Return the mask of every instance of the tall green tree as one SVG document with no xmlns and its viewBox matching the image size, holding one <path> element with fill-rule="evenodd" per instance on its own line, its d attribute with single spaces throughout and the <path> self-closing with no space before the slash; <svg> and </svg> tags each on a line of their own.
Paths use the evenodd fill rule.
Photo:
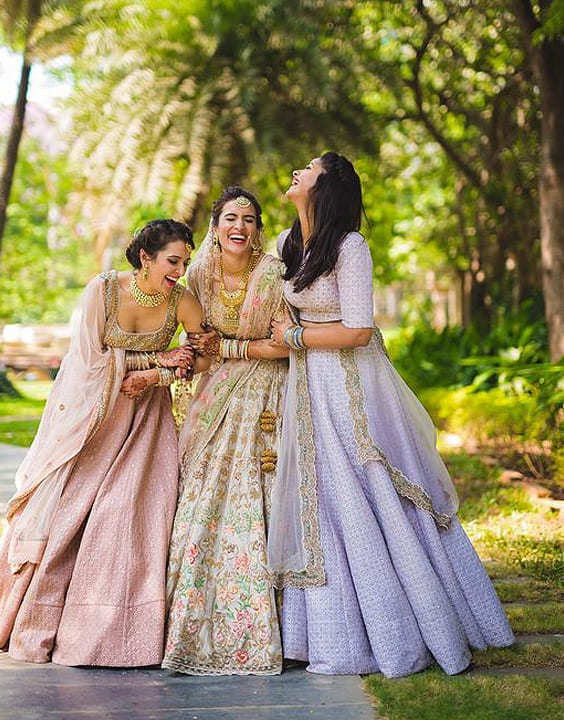
<svg viewBox="0 0 564 720">
<path fill-rule="evenodd" d="M 23 130 L 31 68 L 30 47 L 32 34 L 40 17 L 43 4 L 41 0 L 27 0 L 23 2 L 16 0 L 9 0 L 1 5 L 0 12 L 0 20 L 4 36 L 13 46 L 22 46 L 22 63 L 16 103 L 14 109 L 6 147 L 4 165 L 0 181 L 0 254 L 2 250 L 2 242 L 6 221 L 8 203 L 14 175 L 18 152 Z"/>
<path fill-rule="evenodd" d="M 527 0 L 514 0 L 513 6 L 524 36 L 527 58 L 539 90 L 542 115 L 541 126 L 541 165 L 539 177 L 541 254 L 543 286 L 548 326 L 551 357 L 555 361 L 564 356 L 564 71 L 564 2 L 560 0 L 544 1 L 532 3 Z"/>
<path fill-rule="evenodd" d="M 464 296 L 464 318 L 490 325 L 496 308 L 521 301 L 536 289 L 539 260 L 536 180 L 539 124 L 538 108 L 520 34 L 513 15 L 499 3 L 434 1 L 419 1 L 415 3 L 357 3 L 356 16 L 365 59 L 365 101 L 383 132 L 391 123 L 399 128 L 405 148 L 417 141 L 420 152 L 430 140 L 443 155 L 443 200 L 449 204 L 451 218 L 437 238 L 459 275 Z M 437 164 L 422 164 L 416 174 L 420 177 Z"/>
<path fill-rule="evenodd" d="M 208 193 L 225 182 L 244 181 L 252 168 L 272 173 L 281 158 L 300 157 L 330 144 L 375 151 L 376 138 L 365 121 L 347 48 L 330 40 L 331 33 L 342 33 L 354 11 L 349 3 L 304 3 L 297 0 L 239 1 L 155 0 L 148 4 L 131 2 L 116 26 L 103 28 L 91 35 L 75 65 L 77 90 L 72 99 L 75 138 L 73 156 L 83 170 L 85 210 L 98 230 L 98 251 L 101 258 L 108 241 L 124 227 L 129 206 L 142 203 L 152 205 L 164 202 L 170 212 L 191 222 L 198 218 Z"/>
</svg>

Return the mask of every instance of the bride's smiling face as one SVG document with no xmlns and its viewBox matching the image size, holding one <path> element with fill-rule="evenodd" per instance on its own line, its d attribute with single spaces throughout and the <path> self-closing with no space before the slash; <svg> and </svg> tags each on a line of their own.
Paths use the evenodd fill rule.
<svg viewBox="0 0 564 720">
<path fill-rule="evenodd" d="M 291 184 L 286 192 L 286 196 L 294 202 L 306 200 L 310 191 L 315 185 L 319 176 L 325 172 L 320 158 L 314 158 L 302 170 L 293 170 Z"/>
<path fill-rule="evenodd" d="M 230 252 L 238 255 L 250 254 L 252 241 L 258 232 L 256 213 L 252 203 L 247 207 L 242 207 L 238 205 L 236 200 L 231 200 L 226 202 L 222 209 L 215 229 L 217 233 L 222 250 Z"/>
</svg>

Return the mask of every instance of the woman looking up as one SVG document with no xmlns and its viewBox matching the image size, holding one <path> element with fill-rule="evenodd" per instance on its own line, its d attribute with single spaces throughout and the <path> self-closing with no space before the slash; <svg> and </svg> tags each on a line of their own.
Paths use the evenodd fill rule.
<svg viewBox="0 0 564 720">
<path fill-rule="evenodd" d="M 435 447 L 435 432 L 429 416 L 389 362 L 380 332 L 373 327 L 372 264 L 368 245 L 359 231 L 362 207 L 361 183 L 352 165 L 344 156 L 331 152 L 313 159 L 303 170 L 295 171 L 287 195 L 299 213 L 292 227 L 279 236 L 279 252 L 286 266 L 284 296 L 294 312 L 294 318 L 272 323 L 274 340 L 291 351 L 277 479 L 272 494 L 272 516 L 269 531 L 269 557 L 278 585 L 286 588 L 282 603 L 283 656 L 309 662 L 309 671 L 328 674 L 381 672 L 390 677 L 410 674 L 426 667 L 434 658 L 447 673 L 460 673 L 471 661 L 470 647 L 509 646 L 514 639 L 490 580 L 455 515 L 457 508 L 456 492 Z"/>
</svg>

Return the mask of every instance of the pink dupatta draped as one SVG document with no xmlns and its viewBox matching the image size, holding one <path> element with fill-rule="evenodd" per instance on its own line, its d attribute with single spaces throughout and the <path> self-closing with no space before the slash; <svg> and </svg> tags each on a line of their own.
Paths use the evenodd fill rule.
<svg viewBox="0 0 564 720">
<path fill-rule="evenodd" d="M 117 398 L 125 372 L 125 349 L 104 347 L 103 340 L 106 317 L 107 278 L 101 275 L 91 280 L 84 291 L 79 314 L 74 323 L 69 351 L 63 361 L 48 400 L 35 438 L 16 475 L 17 493 L 9 500 L 7 518 L 15 525 L 9 549 L 9 561 L 12 572 L 17 572 L 26 562 L 39 564 L 46 545 L 54 512 L 75 458 L 111 412 Z"/>
</svg>

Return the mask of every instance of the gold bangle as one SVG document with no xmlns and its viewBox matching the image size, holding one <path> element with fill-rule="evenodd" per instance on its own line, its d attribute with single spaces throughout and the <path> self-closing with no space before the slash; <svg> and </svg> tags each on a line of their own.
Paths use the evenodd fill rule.
<svg viewBox="0 0 564 720">
<path fill-rule="evenodd" d="M 171 385 L 175 380 L 175 375 L 173 370 L 167 368 L 157 367 L 157 371 L 158 377 L 157 387 L 167 387 Z"/>
</svg>

